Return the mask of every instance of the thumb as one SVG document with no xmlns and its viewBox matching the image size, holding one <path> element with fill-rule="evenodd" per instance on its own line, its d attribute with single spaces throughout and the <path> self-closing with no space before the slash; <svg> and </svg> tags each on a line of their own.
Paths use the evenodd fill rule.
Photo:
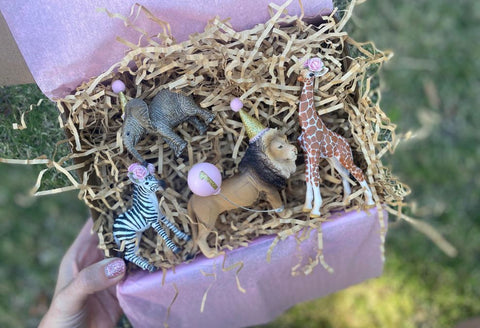
<svg viewBox="0 0 480 328">
<path fill-rule="evenodd" d="M 81 270 L 71 283 L 58 294 L 58 303 L 63 309 L 64 313 L 75 313 L 81 310 L 85 304 L 86 300 L 89 295 L 106 289 L 116 284 L 122 279 L 125 274 L 126 266 L 123 259 L 115 258 L 109 258 L 93 264 Z"/>
</svg>

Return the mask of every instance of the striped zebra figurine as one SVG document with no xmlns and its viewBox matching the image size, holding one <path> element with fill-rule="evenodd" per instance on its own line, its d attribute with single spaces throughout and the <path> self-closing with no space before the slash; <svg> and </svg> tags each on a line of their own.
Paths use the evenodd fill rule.
<svg viewBox="0 0 480 328">
<path fill-rule="evenodd" d="M 178 253 L 181 249 L 168 237 L 165 231 L 160 224 L 159 220 L 179 238 L 187 241 L 192 238 L 180 230 L 166 218 L 159 208 L 156 191 L 162 191 L 165 186 L 165 182 L 154 177 L 154 167 L 151 163 L 146 167 L 137 163 L 133 163 L 128 169 L 128 176 L 134 185 L 133 196 L 133 203 L 131 208 L 117 217 L 114 222 L 113 229 L 113 236 L 119 248 L 124 240 L 125 242 L 124 258 L 145 270 L 152 272 L 157 269 L 145 259 L 137 254 L 138 248 L 143 231 L 151 226 L 164 240 L 166 244 L 174 253 Z"/>
</svg>

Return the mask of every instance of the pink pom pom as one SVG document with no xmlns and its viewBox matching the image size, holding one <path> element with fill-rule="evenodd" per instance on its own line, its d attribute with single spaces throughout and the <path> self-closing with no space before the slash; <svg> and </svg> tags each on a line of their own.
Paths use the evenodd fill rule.
<svg viewBox="0 0 480 328">
<path fill-rule="evenodd" d="M 117 93 L 117 94 L 121 92 L 125 91 L 126 88 L 124 83 L 120 80 L 116 80 L 112 82 L 112 88 L 113 92 Z"/>
<path fill-rule="evenodd" d="M 212 164 L 203 162 L 193 165 L 188 174 L 188 178 L 187 179 L 189 188 L 191 189 L 194 194 L 204 197 L 218 194 L 220 192 L 220 188 L 222 180 L 221 174 L 218 168 Z"/>
<path fill-rule="evenodd" d="M 153 175 L 155 172 L 155 166 L 153 165 L 154 164 L 148 163 L 147 168 L 149 172 L 149 173 Z"/>
<path fill-rule="evenodd" d="M 230 105 L 231 109 L 236 112 L 237 112 L 243 108 L 243 104 L 241 100 L 239 98 L 235 98 L 231 100 Z"/>
</svg>

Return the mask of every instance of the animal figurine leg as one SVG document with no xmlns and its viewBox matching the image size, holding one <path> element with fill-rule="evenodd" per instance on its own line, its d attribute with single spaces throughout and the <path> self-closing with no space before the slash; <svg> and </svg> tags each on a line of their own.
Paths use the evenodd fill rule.
<svg viewBox="0 0 480 328">
<path fill-rule="evenodd" d="M 203 134 L 207 131 L 208 127 L 207 124 L 198 117 L 196 116 L 191 116 L 190 118 L 189 116 L 188 122 L 190 123 L 198 130 L 199 134 Z"/>
<path fill-rule="evenodd" d="M 307 167 L 308 175 L 308 179 L 306 197 L 306 201 L 303 209 L 305 213 L 310 210 L 311 217 L 320 217 L 320 208 L 323 202 L 320 191 L 320 186 L 319 163 L 319 157 L 316 153 L 308 155 L 308 162 Z M 312 198 L 313 200 L 313 208 L 312 205 Z"/>
<path fill-rule="evenodd" d="M 320 190 L 320 180 L 318 174 L 320 173 L 317 165 L 315 169 L 314 167 L 314 175 L 317 174 L 317 178 L 315 176 L 312 182 L 313 196 L 313 203 L 314 201 L 313 207 L 310 213 L 310 216 L 314 218 L 316 217 L 320 217 L 320 209 L 323 202 Z"/>
<path fill-rule="evenodd" d="M 320 211 L 321 206 L 323 202 L 320 190 L 319 182 L 316 182 L 318 183 L 313 185 L 313 189 L 314 203 L 312 211 L 311 210 L 310 215 L 312 218 L 316 218 L 321 216 Z"/>
<path fill-rule="evenodd" d="M 306 183 L 306 194 L 305 201 L 304 205 L 302 209 L 303 212 L 307 213 L 311 212 L 312 208 L 313 197 L 313 186 L 309 178 Z"/>
<path fill-rule="evenodd" d="M 179 97 L 179 102 L 181 106 L 188 109 L 189 120 L 194 119 L 191 122 L 198 130 L 201 135 L 206 132 L 208 124 L 210 124 L 214 119 L 216 115 L 211 112 L 203 109 L 196 104 L 192 97 Z M 201 118 L 205 123 L 198 124 L 201 122 L 197 117 Z"/>
<path fill-rule="evenodd" d="M 114 237 L 116 244 L 120 247 L 122 242 L 125 241 L 124 259 L 135 264 L 143 269 L 153 272 L 157 269 L 145 259 L 137 254 L 138 252 L 141 238 L 143 231 L 136 231 L 129 229 L 118 229 L 114 224 Z M 123 214 L 116 219 L 120 221 L 125 220 L 125 215 Z"/>
<path fill-rule="evenodd" d="M 362 187 L 365 190 L 366 200 L 367 205 L 374 205 L 374 204 L 371 191 L 366 181 L 363 173 L 362 170 L 353 163 L 353 159 L 350 155 L 350 157 L 346 157 L 340 158 L 339 159 L 340 164 L 348 171 L 352 174 Z"/>
<path fill-rule="evenodd" d="M 308 153 L 303 137 L 303 132 L 298 138 L 298 140 L 302 149 L 304 154 L 305 170 L 306 192 L 305 197 L 305 201 L 304 205 L 302 209 L 303 212 L 307 213 L 311 212 L 312 208 L 313 196 L 313 189 L 311 173 L 311 166 L 309 162 L 309 158 Z"/>
<path fill-rule="evenodd" d="M 283 210 L 279 212 L 278 211 L 278 215 L 283 218 L 287 218 L 291 216 L 293 213 L 291 209 L 284 209 L 284 207 L 280 194 L 277 189 L 273 188 L 269 188 L 268 190 L 265 190 L 266 195 L 266 199 L 274 209 L 278 209 L 280 208 Z"/>
<path fill-rule="evenodd" d="M 188 122 L 192 124 L 197 130 L 199 133 L 200 134 L 204 134 L 207 130 L 208 127 L 207 126 L 201 119 L 196 116 L 192 116 L 188 118 Z"/>
<path fill-rule="evenodd" d="M 330 164 L 340 175 L 341 176 L 344 190 L 344 193 L 343 202 L 346 203 L 348 197 L 351 193 L 351 189 L 350 184 L 348 180 L 350 174 L 348 170 L 340 164 L 339 160 L 337 158 L 333 157 L 334 158 L 329 158 L 328 160 Z"/>
<path fill-rule="evenodd" d="M 203 254 L 208 258 L 212 258 L 222 254 L 224 254 L 224 252 L 218 252 L 212 248 L 209 247 L 207 240 L 208 236 L 214 229 L 211 227 L 207 227 L 204 222 L 201 221 L 203 220 L 199 220 L 198 227 L 198 231 L 197 244 Z"/>
<path fill-rule="evenodd" d="M 371 206 L 375 204 L 373 200 L 373 198 L 372 193 L 370 188 L 365 180 L 364 180 L 360 182 L 360 186 L 361 185 L 363 189 L 364 187 L 366 197 L 367 199 L 366 201 L 367 205 Z"/>
<path fill-rule="evenodd" d="M 187 241 L 191 240 L 191 236 L 181 231 L 172 223 L 164 216 L 161 216 L 160 219 L 161 222 L 169 229 L 179 238 L 184 240 Z"/>
<path fill-rule="evenodd" d="M 196 112 L 195 113 L 196 116 L 193 116 L 193 117 L 198 119 L 199 116 L 205 123 L 201 126 L 204 126 L 204 128 L 200 129 L 200 127 L 197 127 L 197 128 L 201 134 L 204 134 L 206 132 L 207 128 L 207 127 L 215 118 L 215 114 L 212 113 L 206 110 L 202 109 L 198 107 Z"/>
<path fill-rule="evenodd" d="M 193 228 L 194 242 L 199 247 L 201 252 L 208 258 L 212 258 L 218 255 L 223 254 L 223 252 L 219 252 L 209 247 L 207 240 L 210 233 L 215 230 L 215 224 L 218 213 L 214 210 L 215 204 L 209 203 L 208 201 L 204 202 L 196 202 L 194 198 L 191 198 L 188 203 L 187 208 L 190 217 L 196 221 L 196 228 L 197 229 Z"/>
<path fill-rule="evenodd" d="M 164 229 L 161 227 L 158 221 L 152 223 L 152 228 L 162 237 L 166 244 L 168 248 L 172 250 L 175 254 L 179 253 L 181 250 L 168 236 Z"/>
<path fill-rule="evenodd" d="M 133 263 L 145 270 L 152 272 L 156 271 L 156 268 L 145 259 L 136 254 L 136 249 L 139 247 L 137 247 L 135 242 L 130 242 L 125 245 L 125 254 L 124 258 L 128 261 Z"/>
<path fill-rule="evenodd" d="M 176 157 L 179 157 L 187 146 L 187 142 L 184 140 L 174 132 L 171 128 L 166 125 L 157 125 L 156 128 L 156 132 L 162 136 L 162 137 L 167 143 L 174 151 Z"/>
</svg>

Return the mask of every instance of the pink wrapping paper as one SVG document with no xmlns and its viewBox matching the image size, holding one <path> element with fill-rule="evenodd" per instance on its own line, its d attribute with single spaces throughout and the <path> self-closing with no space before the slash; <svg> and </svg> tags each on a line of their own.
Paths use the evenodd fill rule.
<svg viewBox="0 0 480 328">
<path fill-rule="evenodd" d="M 369 212 L 352 212 L 338 216 L 322 225 L 325 261 L 334 269 L 334 273 L 329 273 L 319 264 L 310 275 L 291 276 L 291 270 L 303 257 L 303 264 L 307 263 L 309 257 L 314 258 L 317 250 L 317 230 L 312 231 L 310 238 L 303 242 L 299 249 L 294 236 L 278 243 L 272 253 L 271 261 L 267 263 L 266 256 L 275 236 L 259 238 L 247 247 L 227 252 L 226 268 L 242 260 L 244 265 L 238 275 L 239 282 L 245 293 L 238 290 L 235 275 L 236 270 L 222 271 L 223 256 L 212 259 L 200 257 L 190 263 L 178 266 L 175 271 L 168 271 L 162 287 L 163 272 L 157 272 L 152 274 L 142 271 L 137 271 L 129 275 L 117 288 L 117 295 L 121 306 L 134 327 L 159 327 L 166 323 L 171 327 L 243 327 L 269 322 L 296 303 L 321 297 L 373 277 L 377 277 L 382 273 L 381 244 L 379 219 L 376 209 Z M 203 312 L 200 311 L 203 295 L 208 290 Z M 385 225 L 388 213 L 384 212 Z M 170 306 L 170 312 L 167 317 L 167 311 Z"/>
<path fill-rule="evenodd" d="M 110 66 L 123 58 L 127 47 L 116 40 L 117 35 L 136 44 L 141 34 L 125 26 L 122 20 L 109 17 L 105 12 L 98 11 L 97 8 L 106 8 L 112 13 L 117 13 L 129 18 L 131 8 L 137 1 L 109 0 L 87 1 L 39 0 L 22 0 L 16 1 L 0 0 L 0 8 L 35 80 L 42 91 L 50 98 L 61 98 L 69 94 L 80 84 L 106 71 Z M 174 37 L 178 42 L 186 40 L 190 34 L 203 31 L 207 22 L 217 16 L 223 19 L 230 18 L 234 29 L 241 30 L 251 28 L 256 24 L 265 22 L 270 17 L 267 9 L 269 3 L 283 4 L 285 0 L 250 0 L 246 1 L 224 0 L 204 0 L 200 1 L 180 0 L 173 1 L 145 0 L 139 2 L 157 17 L 169 23 Z M 313 17 L 330 13 L 333 7 L 331 0 L 302 0 L 305 17 Z M 160 30 L 159 26 L 142 14 L 137 16 L 135 11 L 131 22 L 144 29 L 149 35 L 156 35 Z M 290 14 L 300 14 L 299 2 L 295 0 L 286 8 Z"/>
</svg>

